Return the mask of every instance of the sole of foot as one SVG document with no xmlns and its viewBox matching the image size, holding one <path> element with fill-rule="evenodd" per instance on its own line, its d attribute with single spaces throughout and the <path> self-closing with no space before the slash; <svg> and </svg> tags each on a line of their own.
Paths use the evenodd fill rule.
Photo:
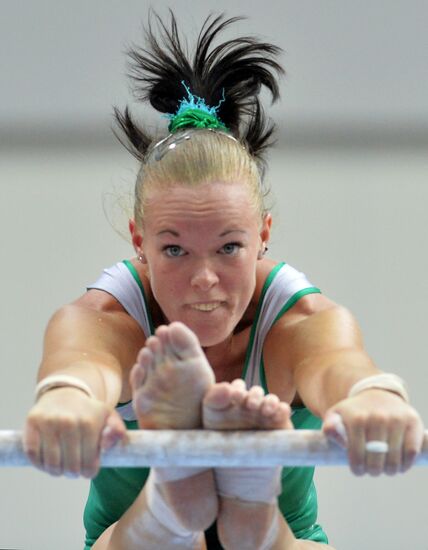
<svg viewBox="0 0 428 550">
<path fill-rule="evenodd" d="M 206 358 L 195 334 L 183 324 L 178 322 L 174 322 L 169 325 L 159 327 L 154 336 L 149 337 L 139 354 L 130 375 L 130 380 L 133 397 L 133 405 L 140 428 L 157 429 L 193 429 L 201 426 L 201 407 L 203 397 L 215 380 L 214 374 Z"/>
<path fill-rule="evenodd" d="M 174 322 L 169 325 L 158 327 L 154 335 L 147 339 L 144 347 L 140 352 L 130 377 L 133 396 L 133 405 L 138 421 L 139 427 L 143 429 L 193 429 L 202 427 L 202 401 L 205 394 L 215 381 L 215 377 L 195 334 L 182 323 Z M 177 468 L 155 468 L 154 472 L 160 493 L 181 525 L 190 532 L 202 530 L 209 527 L 217 515 L 218 503 L 212 470 Z"/>
</svg>

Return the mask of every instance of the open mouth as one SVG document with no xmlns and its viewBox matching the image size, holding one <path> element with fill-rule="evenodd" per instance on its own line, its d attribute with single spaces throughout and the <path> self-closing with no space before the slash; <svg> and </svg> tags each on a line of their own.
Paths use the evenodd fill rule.
<svg viewBox="0 0 428 550">
<path fill-rule="evenodd" d="M 190 304 L 190 307 L 195 310 L 200 311 L 206 312 L 210 312 L 220 307 L 221 303 L 222 302 L 209 302 L 211 303 L 206 303 Z"/>
</svg>

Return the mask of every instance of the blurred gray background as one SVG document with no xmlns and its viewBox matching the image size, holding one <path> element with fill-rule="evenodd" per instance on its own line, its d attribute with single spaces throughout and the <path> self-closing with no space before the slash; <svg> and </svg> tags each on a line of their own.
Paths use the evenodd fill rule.
<svg viewBox="0 0 428 550">
<path fill-rule="evenodd" d="M 271 183 L 275 228 L 269 254 L 300 269 L 330 297 L 352 309 L 363 327 L 367 348 L 381 369 L 402 375 L 408 383 L 413 403 L 428 423 L 426 328 L 427 279 L 428 131 L 428 1 L 391 0 L 351 2 L 347 0 L 254 2 L 239 0 L 217 0 L 214 10 L 250 18 L 234 27 L 233 34 L 256 33 L 281 46 L 287 75 L 281 82 L 282 102 L 267 111 L 279 124 L 278 143 L 271 155 L 268 178 Z M 127 84 L 124 51 L 131 42 L 141 42 L 141 23 L 147 19 L 149 1 L 17 1 L 0 1 L 0 193 L 1 250 L 3 299 L 0 311 L 2 388 L 0 411 L 1 429 L 21 429 L 32 401 L 45 324 L 56 308 L 80 295 L 105 267 L 132 255 L 132 247 L 119 233 L 126 233 L 128 200 L 138 167 L 133 159 L 111 136 L 112 105 L 123 106 L 132 100 Z M 356 478 L 345 468 L 319 468 L 317 474 L 321 520 L 337 550 L 427 550 L 426 468 L 417 468 L 402 477 Z M 82 513 L 88 489 L 88 481 L 56 479 L 31 469 L 1 469 L 0 474 L 0 549 L 71 550 L 83 548 Z M 154 5 L 162 16 L 173 7 L 190 42 L 213 6 L 209 1 L 157 1 Z M 146 109 L 134 108 L 157 125 L 165 123 Z"/>
</svg>

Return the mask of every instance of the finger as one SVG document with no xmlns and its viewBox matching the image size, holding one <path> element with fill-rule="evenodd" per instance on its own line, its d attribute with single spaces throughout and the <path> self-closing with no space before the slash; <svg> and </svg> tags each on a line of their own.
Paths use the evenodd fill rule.
<svg viewBox="0 0 428 550">
<path fill-rule="evenodd" d="M 63 460 L 63 472 L 66 477 L 78 477 L 81 472 L 81 456 L 80 433 L 77 424 L 70 423 L 62 427 L 60 443 Z"/>
<path fill-rule="evenodd" d="M 60 440 L 55 430 L 51 427 L 44 431 L 42 435 L 41 454 L 42 469 L 54 477 L 61 475 L 63 471 L 62 462 L 62 456 Z"/>
<path fill-rule="evenodd" d="M 365 421 L 362 419 L 358 419 L 353 422 L 352 426 L 348 426 L 345 419 L 344 422 L 348 438 L 348 457 L 351 470 L 355 475 L 360 476 L 365 473 L 365 453 L 366 455 L 365 444 L 366 439 L 365 434 Z"/>
<path fill-rule="evenodd" d="M 101 437 L 101 441 L 100 445 L 102 450 L 107 450 L 114 446 L 118 441 L 126 439 L 127 432 L 126 427 L 121 417 L 116 411 L 112 411 L 112 412 L 107 419 L 106 424 L 102 432 Z"/>
<path fill-rule="evenodd" d="M 30 419 L 29 419 L 26 424 L 23 437 L 23 447 L 26 454 L 30 461 L 35 467 L 40 468 L 42 467 L 41 458 L 41 441 L 40 434 L 38 428 L 34 425 Z"/>
<path fill-rule="evenodd" d="M 366 471 L 372 476 L 379 476 L 384 470 L 387 453 L 381 452 L 371 452 L 366 449 L 365 457 Z M 383 419 L 375 419 L 377 420 L 372 420 L 366 430 L 366 442 L 375 441 L 388 442 L 388 431 L 386 423 Z"/>
<path fill-rule="evenodd" d="M 334 441 L 340 446 L 345 449 L 348 447 L 348 439 L 346 429 L 342 418 L 340 414 L 334 411 L 329 411 L 326 415 L 324 419 L 322 430 L 326 436 Z"/>
<path fill-rule="evenodd" d="M 393 426 L 388 438 L 388 442 L 389 450 L 386 456 L 384 470 L 387 475 L 394 475 L 401 470 L 402 463 L 403 447 L 404 435 L 404 431 L 403 427 L 398 425 L 397 427 Z"/>
<path fill-rule="evenodd" d="M 409 425 L 405 432 L 404 439 L 402 465 L 401 471 L 405 472 L 412 467 L 416 458 L 421 451 L 424 441 L 424 428 L 422 422 L 419 417 Z"/>
<path fill-rule="evenodd" d="M 89 478 L 93 478 L 98 472 L 100 464 L 99 453 L 100 455 L 100 449 L 101 433 L 97 434 L 96 428 L 91 421 L 81 421 L 80 430 L 81 452 L 81 472 L 84 477 Z"/>
</svg>

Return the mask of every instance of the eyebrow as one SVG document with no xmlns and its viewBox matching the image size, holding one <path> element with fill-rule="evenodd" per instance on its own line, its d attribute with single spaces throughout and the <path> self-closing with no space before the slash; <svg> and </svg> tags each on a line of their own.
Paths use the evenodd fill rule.
<svg viewBox="0 0 428 550">
<path fill-rule="evenodd" d="M 228 234 L 236 232 L 243 233 L 248 233 L 244 230 L 238 229 L 229 229 L 220 234 L 219 236 L 222 237 Z"/>
<path fill-rule="evenodd" d="M 180 237 L 179 233 L 177 231 L 170 229 L 166 229 L 157 233 L 157 237 L 158 236 L 169 233 L 176 237 Z M 219 237 L 223 237 L 231 233 L 237 232 L 242 233 L 248 233 L 244 230 L 238 229 L 228 229 L 220 234 Z"/>
<path fill-rule="evenodd" d="M 165 229 L 167 230 L 163 230 L 157 233 L 157 236 L 162 235 L 168 233 L 172 234 L 174 236 L 179 237 L 179 233 L 175 231 L 170 229 Z"/>
</svg>

